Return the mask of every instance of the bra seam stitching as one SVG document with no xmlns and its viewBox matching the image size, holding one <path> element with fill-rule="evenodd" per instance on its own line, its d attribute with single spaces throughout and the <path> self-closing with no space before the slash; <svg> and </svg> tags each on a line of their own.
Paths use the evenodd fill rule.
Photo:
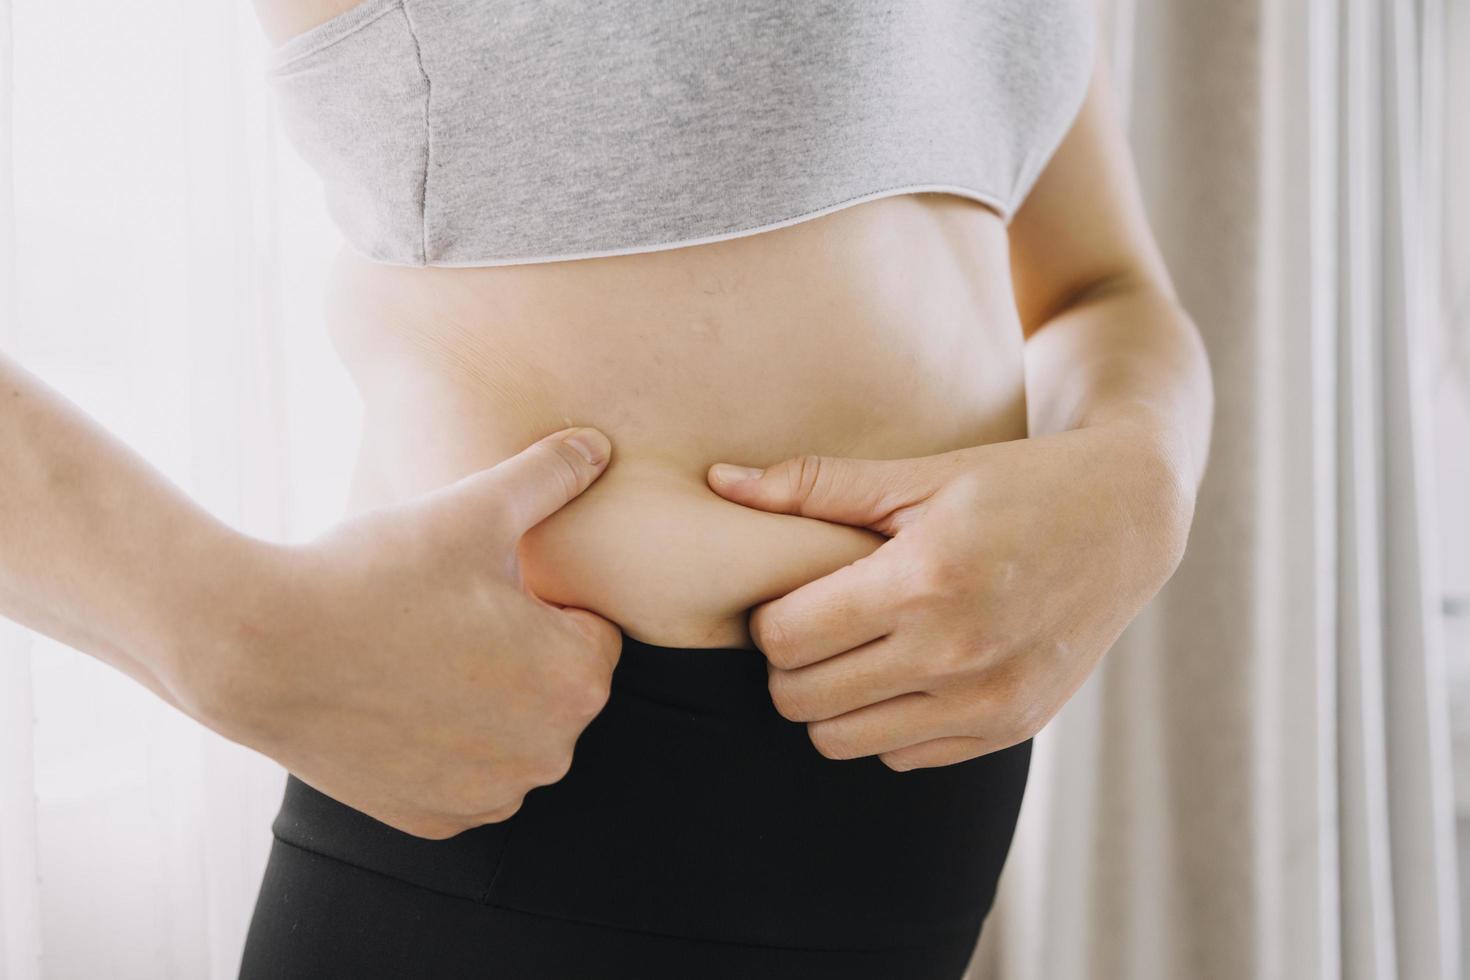
<svg viewBox="0 0 1470 980">
<path fill-rule="evenodd" d="M 402 0 L 401 7 L 413 45 L 416 63 L 425 86 L 424 105 L 423 169 L 420 184 L 420 221 L 421 225 L 420 258 L 423 265 L 429 265 L 429 256 L 427 226 L 428 202 L 428 187 L 432 145 L 431 112 L 432 84 L 424 63 L 421 42 L 409 10 L 410 0 Z"/>
<path fill-rule="evenodd" d="M 981 189 L 978 184 L 917 183 L 909 181 L 842 198 L 831 204 L 822 205 L 774 220 L 693 238 L 669 239 L 610 249 L 603 249 L 586 252 L 563 252 L 529 256 L 514 256 L 490 260 L 449 260 L 439 265 L 450 268 L 477 268 L 565 261 L 663 251 L 752 236 L 788 227 L 816 217 L 821 217 L 861 203 L 902 194 L 935 193 L 955 195 L 984 205 L 1004 221 L 1009 221 L 1012 215 L 1004 195 Z"/>
<path fill-rule="evenodd" d="M 287 47 L 304 36 L 304 32 L 289 39 L 276 48 L 267 52 L 267 61 L 264 74 L 268 76 L 285 74 L 285 69 L 304 59 L 330 48 L 372 25 L 403 5 L 404 0 L 394 0 L 380 10 L 364 14 L 361 20 L 345 26 L 341 33 L 327 36 L 321 39 L 317 43 L 297 52 L 288 52 Z M 366 2 L 361 7 L 366 10 Z"/>
</svg>

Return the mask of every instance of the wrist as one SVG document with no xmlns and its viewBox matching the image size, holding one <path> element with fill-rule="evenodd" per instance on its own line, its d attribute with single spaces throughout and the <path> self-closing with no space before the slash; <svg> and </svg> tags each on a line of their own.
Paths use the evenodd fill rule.
<svg viewBox="0 0 1470 980">
<path fill-rule="evenodd" d="M 182 588 L 165 642 L 168 671 L 164 679 L 181 709 L 207 727 L 236 742 L 258 748 L 268 729 L 264 713 L 269 699 L 263 695 L 269 683 L 275 618 L 279 615 L 286 590 L 286 557 L 290 549 L 220 526 L 201 543 L 200 559 L 192 564 L 189 580 Z"/>
<path fill-rule="evenodd" d="M 1170 574 L 1181 559 L 1193 518 L 1197 493 L 1191 444 L 1183 427 L 1144 405 L 1132 410 L 1121 409 L 1091 420 L 1082 427 L 1107 436 L 1112 444 L 1110 455 L 1117 463 L 1121 481 L 1137 508 L 1135 514 L 1141 525 L 1154 529 L 1169 555 Z"/>
<path fill-rule="evenodd" d="M 1197 488 L 1195 451 L 1187 425 L 1172 413 L 1161 409 L 1154 403 L 1141 399 L 1111 401 L 1086 413 L 1079 422 L 1078 428 L 1102 429 L 1114 433 L 1151 456 L 1163 472 L 1192 503 Z"/>
</svg>

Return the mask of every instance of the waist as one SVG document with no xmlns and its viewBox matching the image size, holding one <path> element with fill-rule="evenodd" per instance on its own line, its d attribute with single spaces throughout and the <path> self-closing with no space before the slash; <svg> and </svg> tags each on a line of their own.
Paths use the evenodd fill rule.
<svg viewBox="0 0 1470 980">
<path fill-rule="evenodd" d="M 770 703 L 763 658 L 742 649 L 666 649 L 627 638 L 608 703 L 579 738 L 570 771 L 560 782 L 532 790 L 515 816 L 438 841 L 412 838 L 332 799 L 292 777 L 272 828 L 276 838 L 458 898 L 539 915 L 685 938 L 800 948 L 877 950 L 974 938 L 991 905 L 1010 848 L 1029 775 L 1032 740 L 950 766 L 895 773 L 874 756 L 834 762 L 816 752 L 803 725 L 783 719 Z"/>
<path fill-rule="evenodd" d="M 806 518 L 760 512 L 726 501 L 706 486 L 704 471 L 717 460 L 763 467 L 805 453 L 880 458 L 919 456 L 1025 435 L 1022 338 L 1011 295 L 1004 228 L 992 211 L 959 197 L 925 194 L 881 199 L 775 231 L 701 246 L 615 257 L 508 267 L 424 268 L 381 266 L 344 251 L 333 273 L 327 305 L 333 336 L 364 398 L 365 427 L 351 506 L 356 509 L 430 490 L 508 457 L 551 431 L 573 424 L 597 426 L 613 440 L 613 459 L 590 489 L 524 537 L 519 554 L 526 585 L 546 600 L 590 609 L 618 623 L 631 638 L 666 647 L 749 647 L 746 611 L 873 551 L 884 540 L 873 532 Z"/>
</svg>

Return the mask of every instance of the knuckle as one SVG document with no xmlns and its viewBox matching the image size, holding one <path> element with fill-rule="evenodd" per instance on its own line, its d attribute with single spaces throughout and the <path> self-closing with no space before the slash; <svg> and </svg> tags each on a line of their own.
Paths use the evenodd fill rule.
<svg viewBox="0 0 1470 980">
<path fill-rule="evenodd" d="M 604 677 L 604 685 L 611 685 L 611 672 L 615 667 L 621 657 L 623 638 L 621 630 L 617 628 L 611 628 L 604 632 L 595 649 L 599 656 L 596 662 L 605 670 Z"/>
<path fill-rule="evenodd" d="M 822 483 L 824 458 L 815 454 L 804 454 L 793 459 L 786 473 L 793 499 L 799 502 L 804 502 L 813 497 Z"/>
<path fill-rule="evenodd" d="M 895 752 L 881 753 L 879 757 L 883 764 L 891 770 L 895 772 L 905 772 L 914 769 L 913 765 L 905 761 L 903 757 Z"/>
<path fill-rule="evenodd" d="M 515 815 L 522 807 L 524 800 L 524 795 L 514 797 L 511 801 L 481 813 L 479 820 L 480 824 L 501 822 Z"/>
<path fill-rule="evenodd" d="M 571 686 L 566 695 L 568 706 L 577 718 L 589 721 L 601 712 L 610 698 L 611 688 L 609 679 L 598 673 Z"/>
<path fill-rule="evenodd" d="M 976 630 L 958 640 L 954 655 L 962 670 L 971 674 L 981 671 L 990 671 L 1003 691 L 1009 692 L 1026 680 L 1020 662 L 1011 656 L 1012 642 L 996 631 Z"/>
<path fill-rule="evenodd" d="M 553 688 L 553 700 L 559 715 L 570 718 L 583 725 L 599 714 L 605 706 L 611 695 L 611 671 L 599 663 L 596 658 L 579 653 L 564 670 L 559 673 Z"/>
<path fill-rule="evenodd" d="M 538 760 L 531 775 L 532 786 L 548 786 L 561 781 L 570 771 L 574 754 L 572 747 L 558 751 L 547 752 Z"/>
<path fill-rule="evenodd" d="M 769 661 L 775 666 L 788 669 L 798 666 L 797 655 L 789 628 L 778 618 L 770 616 L 759 616 L 753 630 L 756 643 Z"/>
<path fill-rule="evenodd" d="M 841 733 L 828 726 L 810 722 L 807 727 L 809 738 L 817 752 L 828 759 L 841 760 L 853 758 L 858 754 Z"/>
<path fill-rule="evenodd" d="M 954 596 L 960 589 L 968 571 L 968 563 L 960 558 L 949 556 L 934 556 L 919 564 L 915 576 L 915 584 L 922 598 L 932 602 L 942 602 Z"/>
<path fill-rule="evenodd" d="M 915 558 L 904 563 L 897 574 L 897 584 L 895 602 L 902 607 L 915 612 L 932 612 L 943 606 L 954 586 L 952 571 L 946 563 L 928 558 Z"/>
<path fill-rule="evenodd" d="M 781 715 L 790 721 L 801 722 L 813 720 L 812 707 L 802 690 L 802 685 L 793 681 L 790 674 L 782 671 L 773 671 L 769 679 L 768 686 L 773 704 Z"/>
<path fill-rule="evenodd" d="M 562 440 L 543 444 L 542 451 L 548 473 L 560 485 L 568 497 L 572 496 L 580 492 L 583 469 L 574 455 L 575 451 Z"/>
<path fill-rule="evenodd" d="M 931 676 L 938 680 L 952 680 L 964 677 L 975 671 L 978 658 L 977 653 L 971 645 L 955 642 L 947 642 L 940 645 L 933 651 L 929 660 Z"/>
</svg>

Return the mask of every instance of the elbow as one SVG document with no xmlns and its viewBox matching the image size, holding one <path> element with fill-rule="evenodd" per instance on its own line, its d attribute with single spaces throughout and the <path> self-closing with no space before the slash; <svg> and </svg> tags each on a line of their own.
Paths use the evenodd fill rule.
<svg viewBox="0 0 1470 980">
<path fill-rule="evenodd" d="M 1096 270 L 1076 278 L 1063 289 L 1059 290 L 1046 302 L 1032 309 L 1022 311 L 1021 322 L 1024 335 L 1028 339 L 1048 324 L 1073 312 L 1100 304 L 1139 303 L 1170 308 L 1193 329 L 1193 322 L 1180 300 L 1172 282 L 1164 272 L 1133 265 L 1126 265 Z"/>
</svg>

